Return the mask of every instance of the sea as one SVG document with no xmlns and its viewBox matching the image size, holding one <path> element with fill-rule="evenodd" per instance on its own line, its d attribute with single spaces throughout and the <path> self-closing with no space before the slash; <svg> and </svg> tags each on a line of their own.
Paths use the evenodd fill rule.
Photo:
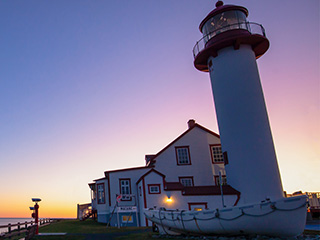
<svg viewBox="0 0 320 240">
<path fill-rule="evenodd" d="M 29 222 L 35 219 L 31 218 L 0 218 L 0 226 L 7 225 L 10 223 L 11 224 L 15 224 L 19 222 L 20 223 L 25 223 L 26 221 Z M 7 232 L 8 230 L 8 228 L 6 227 L 4 228 L 0 228 L 0 233 Z M 13 230 L 17 228 L 18 227 L 12 227 L 11 229 Z M 20 226 L 23 227 L 25 226 Z"/>
</svg>

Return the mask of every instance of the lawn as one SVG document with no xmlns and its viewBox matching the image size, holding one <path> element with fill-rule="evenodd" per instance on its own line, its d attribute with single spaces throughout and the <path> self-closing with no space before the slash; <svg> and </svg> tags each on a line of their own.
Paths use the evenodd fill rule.
<svg viewBox="0 0 320 240">
<path fill-rule="evenodd" d="M 106 228 L 106 224 L 100 223 L 98 223 L 92 220 L 83 221 L 75 220 L 62 220 L 60 221 L 52 224 L 39 228 L 39 233 L 107 233 L 116 230 L 113 228 Z"/>
<path fill-rule="evenodd" d="M 124 240 L 128 239 L 133 240 L 147 240 L 156 239 L 152 236 L 158 234 L 152 232 L 150 228 L 142 227 L 124 227 L 119 229 L 115 227 L 106 227 L 106 224 L 100 223 L 90 220 L 85 221 L 73 220 L 64 220 L 39 228 L 39 233 L 68 233 L 68 235 L 60 236 L 37 236 L 32 239 L 39 240 L 85 240 L 86 238 L 91 239 L 107 239 Z M 310 231 L 307 230 L 303 233 L 306 235 L 319 235 L 319 231 Z M 91 238 L 95 235 L 90 236 L 90 234 L 96 234 L 95 237 L 97 238 Z M 176 238 L 165 237 L 167 240 Z"/>
<path fill-rule="evenodd" d="M 112 236 L 112 239 L 117 239 L 121 240 L 128 239 L 140 239 L 142 240 L 153 239 L 152 237 L 155 233 L 151 232 L 151 228 L 141 227 L 140 228 L 134 227 L 124 227 L 119 229 L 115 227 L 106 227 L 106 224 L 100 223 L 90 220 L 85 221 L 73 220 L 61 220 L 61 221 L 39 228 L 39 233 L 68 233 L 68 235 L 60 236 L 37 236 L 33 239 L 42 240 L 63 240 L 61 239 L 70 240 L 84 240 L 88 234 L 111 234 L 110 237 Z"/>
</svg>

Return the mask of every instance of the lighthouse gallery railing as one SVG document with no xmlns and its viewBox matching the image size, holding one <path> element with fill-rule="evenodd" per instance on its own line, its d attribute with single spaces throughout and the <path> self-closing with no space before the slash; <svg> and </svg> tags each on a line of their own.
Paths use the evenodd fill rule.
<svg viewBox="0 0 320 240">
<path fill-rule="evenodd" d="M 241 23 L 237 23 L 225 26 L 221 28 L 219 28 L 211 32 L 199 40 L 195 45 L 193 49 L 193 53 L 194 59 L 205 47 L 207 42 L 212 38 L 219 34 L 230 30 L 239 29 L 243 29 L 248 31 L 252 34 L 258 34 L 263 36 L 266 37 L 265 31 L 264 27 L 260 24 L 252 22 L 243 22 Z"/>
</svg>

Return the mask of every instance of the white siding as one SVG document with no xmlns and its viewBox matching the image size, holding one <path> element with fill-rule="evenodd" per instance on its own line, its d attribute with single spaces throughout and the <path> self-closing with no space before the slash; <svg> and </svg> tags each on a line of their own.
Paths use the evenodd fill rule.
<svg viewBox="0 0 320 240">
<path fill-rule="evenodd" d="M 194 176 L 194 185 L 214 185 L 213 171 L 216 172 L 218 166 L 213 166 L 211 158 L 210 148 L 210 144 L 220 144 L 220 139 L 217 137 L 200 128 L 196 127 L 189 132 L 177 141 L 171 146 L 162 153 L 156 158 L 156 169 L 162 173 L 166 175 L 166 181 L 171 182 L 179 182 L 179 177 L 186 176 Z M 177 165 L 175 147 L 179 146 L 189 146 L 191 162 L 191 165 Z"/>
</svg>

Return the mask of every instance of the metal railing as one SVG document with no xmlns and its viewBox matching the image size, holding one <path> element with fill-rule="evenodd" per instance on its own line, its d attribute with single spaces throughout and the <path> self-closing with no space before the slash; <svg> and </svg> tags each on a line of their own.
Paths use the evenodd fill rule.
<svg viewBox="0 0 320 240">
<path fill-rule="evenodd" d="M 257 34 L 266 37 L 265 30 L 262 25 L 257 23 L 251 22 L 238 22 L 240 23 L 231 24 L 215 30 L 209 33 L 198 41 L 195 45 L 193 49 L 193 54 L 194 58 L 203 50 L 204 50 L 206 43 L 212 38 L 221 33 L 231 30 L 238 29 L 242 29 L 246 30 L 252 34 Z"/>
</svg>

